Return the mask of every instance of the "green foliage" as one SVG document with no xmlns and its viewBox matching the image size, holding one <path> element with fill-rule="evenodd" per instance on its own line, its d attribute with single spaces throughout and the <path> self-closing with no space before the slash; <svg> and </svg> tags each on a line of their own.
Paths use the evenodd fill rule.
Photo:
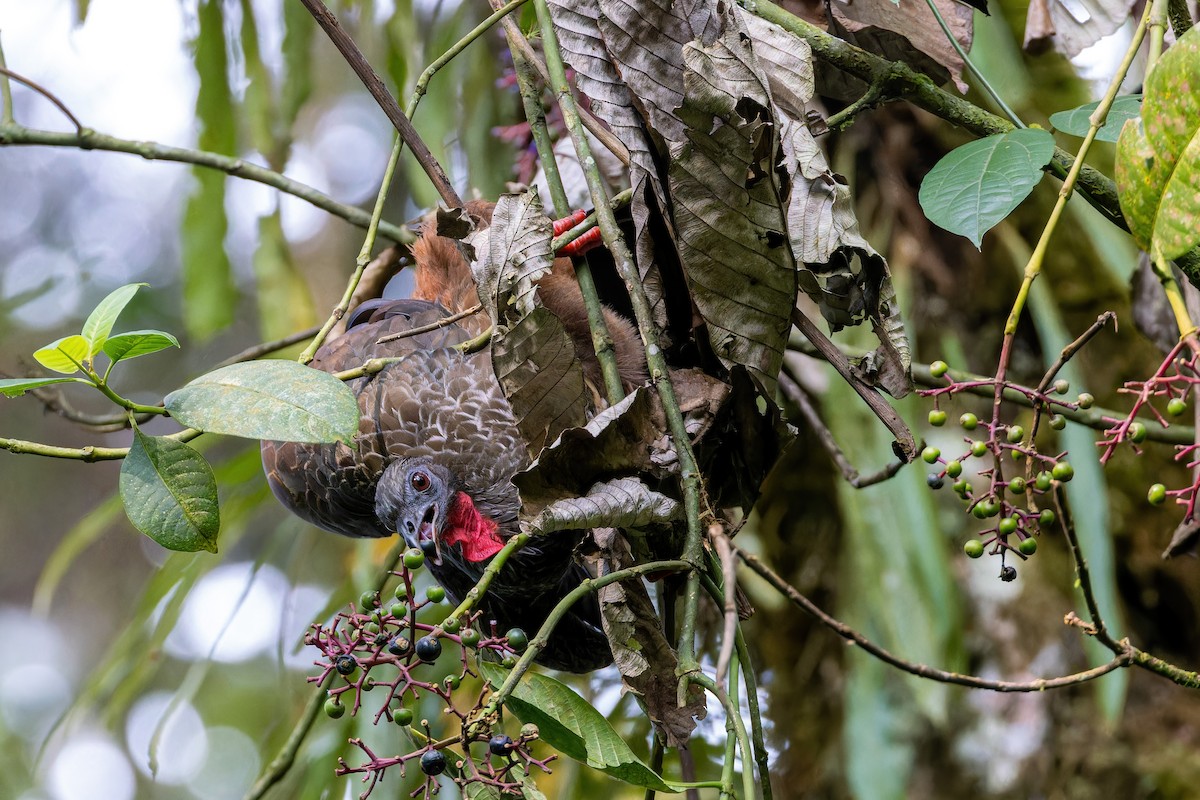
<svg viewBox="0 0 1200 800">
<path fill-rule="evenodd" d="M 662 792 L 680 791 L 666 782 L 638 758 L 606 719 L 589 703 L 564 684 L 543 675 L 527 674 L 514 691 L 506 705 L 523 722 L 537 725 L 542 740 L 558 751 L 578 761 L 628 783 Z M 480 662 L 482 676 L 495 687 L 500 687 L 509 672 L 496 664 Z"/>
<path fill-rule="evenodd" d="M 1126 121 L 1138 117 L 1142 107 L 1142 94 L 1117 96 L 1114 101 L 1106 117 L 1104 125 L 1100 127 L 1095 137 L 1098 141 L 1116 142 Z M 1090 116 L 1098 107 L 1101 101 L 1095 101 L 1069 110 L 1057 112 L 1050 116 L 1049 121 L 1058 131 L 1083 138 L 1091 127 Z"/>
<path fill-rule="evenodd" d="M 1136 242 L 1154 257 L 1173 259 L 1185 254 L 1200 241 L 1200 124 L 1200 31 L 1192 29 L 1164 54 L 1147 77 L 1141 117 L 1126 122 L 1119 137 L 1115 178 L 1120 191 L 1121 207 Z"/>
<path fill-rule="evenodd" d="M 342 382 L 328 373 L 290 361 L 277 360 L 234 364 L 206 374 L 166 396 L 163 403 L 171 415 L 185 425 L 209 432 L 259 439 L 311 442 L 349 442 L 358 429 L 359 413 L 355 396 Z"/>
<path fill-rule="evenodd" d="M 34 352 L 33 357 L 43 366 L 53 371 L 68 374 L 79 372 L 90 357 L 90 347 L 87 339 L 83 336 L 75 334 L 57 340 Z"/>
<path fill-rule="evenodd" d="M 215 553 L 220 524 L 215 476 L 203 456 L 186 444 L 164 437 L 149 437 L 134 429 L 134 440 L 129 453 L 122 463 L 119 486 L 126 513 L 136 528 L 168 549 L 185 552 L 204 550 Z"/>
<path fill-rule="evenodd" d="M 985 233 L 1005 218 L 1026 198 L 1041 179 L 1042 169 L 1050 160 L 1054 151 L 1054 139 L 1048 132 L 1038 129 L 1020 129 L 983 138 L 957 148 L 942 158 L 926 176 L 920 188 L 919 201 L 927 217 L 942 228 L 967 237 L 978 249 Z"/>
</svg>

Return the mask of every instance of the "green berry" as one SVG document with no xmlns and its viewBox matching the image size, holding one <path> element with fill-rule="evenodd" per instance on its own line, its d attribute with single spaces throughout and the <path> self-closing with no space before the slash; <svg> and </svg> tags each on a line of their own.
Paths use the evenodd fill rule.
<svg viewBox="0 0 1200 800">
<path fill-rule="evenodd" d="M 977 539 L 971 539 L 964 544 L 964 552 L 969 558 L 976 559 L 983 555 L 985 549 L 983 543 Z"/>
<path fill-rule="evenodd" d="M 935 447 L 929 446 L 923 449 L 921 456 L 926 463 L 933 464 L 937 462 L 941 454 L 940 450 Z"/>
<path fill-rule="evenodd" d="M 972 486 L 967 480 L 958 480 L 953 485 L 953 490 L 960 495 L 964 495 L 964 496 L 972 491 Z"/>
<path fill-rule="evenodd" d="M 1077 402 L 1080 409 L 1089 409 L 1094 405 L 1095 399 L 1092 394 L 1086 392 L 1078 394 Z"/>
<path fill-rule="evenodd" d="M 1038 545 L 1037 540 L 1032 537 L 1028 537 L 1020 542 L 1018 545 L 1019 552 L 1027 556 L 1032 556 L 1037 551 Z"/>
<path fill-rule="evenodd" d="M 409 590 L 408 585 L 402 581 L 395 587 L 394 594 L 395 598 L 402 601 L 407 599 L 409 595 Z"/>
<path fill-rule="evenodd" d="M 1186 404 L 1184 400 L 1180 398 L 1172 398 L 1167 405 L 1167 413 L 1172 416 L 1177 417 L 1183 414 L 1186 409 Z"/>
<path fill-rule="evenodd" d="M 1039 526 L 1044 528 L 1053 525 L 1056 520 L 1056 513 L 1051 509 L 1044 509 L 1040 512 L 1038 520 Z"/>
<path fill-rule="evenodd" d="M 976 415 L 968 412 L 961 415 L 959 422 L 962 427 L 967 430 L 973 430 L 977 428 L 979 421 Z"/>
<path fill-rule="evenodd" d="M 477 646 L 481 637 L 479 632 L 473 628 L 463 629 L 460 635 L 461 642 L 464 646 L 473 648 Z"/>
<path fill-rule="evenodd" d="M 457 675 L 449 675 L 444 678 L 443 683 L 444 688 L 448 691 L 453 691 L 458 689 L 461 685 L 461 677 Z"/>
<path fill-rule="evenodd" d="M 451 616 L 444 619 L 441 625 L 442 630 L 448 633 L 455 633 L 459 631 L 461 622 L 455 617 Z"/>
<path fill-rule="evenodd" d="M 410 725 L 414 719 L 414 715 L 413 711 L 407 708 L 401 707 L 392 711 L 392 719 L 397 725 L 404 726 Z"/>
<path fill-rule="evenodd" d="M 1066 394 L 1070 387 L 1069 381 L 1065 379 L 1059 379 L 1054 382 L 1053 387 L 1054 393 L 1062 395 L 1062 394 Z"/>
<path fill-rule="evenodd" d="M 338 719 L 345 715 L 346 708 L 335 695 L 327 699 L 324 704 L 324 711 L 327 716 L 333 719 Z"/>
<path fill-rule="evenodd" d="M 986 516 L 989 517 L 995 516 L 1000 513 L 1001 508 L 1001 504 L 994 500 L 988 500 L 986 503 Z"/>
<path fill-rule="evenodd" d="M 389 613 L 396 618 L 401 619 L 407 616 L 409 610 L 407 604 L 402 602 L 396 602 L 390 606 Z"/>
<path fill-rule="evenodd" d="M 506 633 L 509 648 L 518 653 L 524 652 L 528 646 L 529 641 L 527 636 L 523 630 L 519 628 L 513 628 Z"/>
<path fill-rule="evenodd" d="M 361 593 L 359 600 L 359 608 L 365 612 L 375 607 L 378 603 L 378 593 L 373 591 L 369 591 Z"/>
<path fill-rule="evenodd" d="M 1160 505 L 1166 500 L 1167 492 L 1165 485 L 1160 483 L 1156 483 L 1150 487 L 1147 497 L 1149 503 L 1153 505 Z"/>
<path fill-rule="evenodd" d="M 945 411 L 938 409 L 930 411 L 928 415 L 928 421 L 931 426 L 938 427 L 944 426 L 947 423 L 948 415 Z"/>
<path fill-rule="evenodd" d="M 1008 428 L 1007 433 L 1007 442 L 1014 444 L 1021 442 L 1024 437 L 1024 431 L 1022 427 L 1018 425 L 1015 425 Z"/>
<path fill-rule="evenodd" d="M 1064 482 L 1070 481 L 1074 476 L 1074 470 L 1071 464 L 1064 460 L 1055 464 L 1051 473 L 1054 479 Z"/>
<path fill-rule="evenodd" d="M 363 683 L 361 688 L 363 692 L 368 692 L 374 689 L 376 685 L 375 680 L 372 678 L 368 677 Z"/>
<path fill-rule="evenodd" d="M 949 368 L 947 363 L 938 359 L 930 364 L 930 373 L 935 378 L 939 378 L 943 376 L 947 373 Z"/>
<path fill-rule="evenodd" d="M 971 454 L 975 457 L 980 458 L 987 454 L 989 448 L 986 442 L 980 441 L 975 441 L 971 446 Z"/>
<path fill-rule="evenodd" d="M 1038 490 L 1044 492 L 1050 490 L 1052 483 L 1052 477 L 1050 473 L 1046 471 L 1042 471 L 1035 477 L 1035 485 Z"/>
<path fill-rule="evenodd" d="M 425 593 L 428 600 L 434 603 L 440 603 L 445 599 L 446 593 L 444 588 L 440 586 L 435 585 L 427 588 Z"/>
<path fill-rule="evenodd" d="M 1017 495 L 1024 494 L 1026 490 L 1026 480 L 1021 477 L 1015 477 L 1009 481 L 1008 488 L 1010 492 Z"/>
<path fill-rule="evenodd" d="M 503 656 L 501 663 L 502 666 L 507 669 L 512 669 L 517 665 L 518 661 L 517 657 L 513 653 L 508 653 Z"/>
<path fill-rule="evenodd" d="M 1001 519 L 998 525 L 998 532 L 1005 537 L 1013 534 L 1019 529 L 1019 520 L 1015 517 L 1006 517 Z"/>
<path fill-rule="evenodd" d="M 1057 431 L 1062 430 L 1066 427 L 1066 418 L 1061 415 L 1051 415 L 1049 422 L 1050 429 Z"/>
<path fill-rule="evenodd" d="M 1129 439 L 1136 444 L 1140 444 L 1147 439 L 1148 431 L 1143 423 L 1135 422 L 1129 425 L 1127 432 Z"/>
<path fill-rule="evenodd" d="M 946 474 L 952 478 L 956 478 L 961 474 L 962 470 L 961 462 L 954 460 L 947 463 L 946 468 Z"/>
<path fill-rule="evenodd" d="M 411 570 L 419 569 L 424 564 L 425 556 L 422 550 L 414 547 L 406 550 L 403 556 L 404 565 Z"/>
<path fill-rule="evenodd" d="M 988 505 L 987 500 L 981 500 L 972 507 L 971 512 L 974 517 L 981 520 L 986 519 L 988 515 L 987 513 Z"/>
<path fill-rule="evenodd" d="M 380 628 L 379 623 L 373 621 L 364 626 L 363 631 L 369 636 L 374 636 L 380 632 Z"/>
</svg>

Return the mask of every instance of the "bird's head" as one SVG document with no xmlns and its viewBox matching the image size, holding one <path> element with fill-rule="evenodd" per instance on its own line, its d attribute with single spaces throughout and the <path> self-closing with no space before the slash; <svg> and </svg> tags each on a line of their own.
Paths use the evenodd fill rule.
<svg viewBox="0 0 1200 800">
<path fill-rule="evenodd" d="M 496 524 L 479 513 L 469 495 L 460 488 L 449 469 L 424 458 L 398 460 L 387 467 L 381 476 L 376 491 L 376 514 L 380 520 L 403 537 L 409 546 L 421 548 L 435 565 L 441 565 L 443 548 L 461 544 L 463 556 L 469 561 L 476 562 L 489 558 L 503 546 Z"/>
</svg>

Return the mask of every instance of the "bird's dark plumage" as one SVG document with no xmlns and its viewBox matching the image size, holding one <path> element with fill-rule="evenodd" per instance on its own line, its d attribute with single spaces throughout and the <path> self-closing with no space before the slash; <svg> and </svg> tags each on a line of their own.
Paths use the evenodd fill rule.
<svg viewBox="0 0 1200 800">
<path fill-rule="evenodd" d="M 263 442 L 263 465 L 273 492 L 283 505 L 316 526 L 349 536 L 384 537 L 399 532 L 412 545 L 426 550 L 428 569 L 456 602 L 474 586 L 493 555 L 519 528 L 520 497 L 511 477 L 528 463 L 527 452 L 508 403 L 494 375 L 488 351 L 466 355 L 452 347 L 474 336 L 487 322 L 476 317 L 414 335 L 380 341 L 445 319 L 450 313 L 442 304 L 463 307 L 474 303 L 467 264 L 448 241 L 429 233 L 415 246 L 417 292 L 429 299 L 371 301 L 354 310 L 346 333 L 321 348 L 311 365 L 330 372 L 356 367 L 375 357 L 400 358 L 377 374 L 348 382 L 359 401 L 360 421 L 355 446 Z M 479 605 L 485 623 L 494 620 L 501 635 L 513 626 L 533 635 L 559 600 L 589 575 L 572 557 L 580 536 L 566 532 L 547 535 L 512 555 Z M 590 594 L 559 624 L 538 661 L 552 668 L 583 672 L 611 664 L 612 655 L 600 626 L 598 601 Z M 637 381 L 637 363 L 626 380 Z"/>
</svg>

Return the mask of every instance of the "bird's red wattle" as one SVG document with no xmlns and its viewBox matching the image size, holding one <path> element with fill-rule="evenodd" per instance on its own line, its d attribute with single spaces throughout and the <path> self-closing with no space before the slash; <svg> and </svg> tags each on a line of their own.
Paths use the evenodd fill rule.
<svg viewBox="0 0 1200 800">
<path fill-rule="evenodd" d="M 497 533 L 498 527 L 497 523 L 481 515 L 468 495 L 461 491 L 456 494 L 448 512 L 443 538 L 444 543 L 448 545 L 461 544 L 463 555 L 469 561 L 474 563 L 488 559 L 502 549 L 504 543 Z"/>
</svg>

